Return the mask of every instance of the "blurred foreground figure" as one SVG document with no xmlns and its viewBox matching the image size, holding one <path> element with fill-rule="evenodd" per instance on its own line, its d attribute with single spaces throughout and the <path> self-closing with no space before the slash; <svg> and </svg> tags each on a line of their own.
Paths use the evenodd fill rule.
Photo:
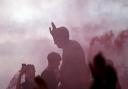
<svg viewBox="0 0 128 89">
<path fill-rule="evenodd" d="M 22 65 L 22 66 L 20 70 L 19 72 L 18 70 L 18 74 L 17 72 L 11 80 L 7 88 L 5 89 L 34 89 L 35 85 L 34 81 L 35 73 L 35 69 L 34 65 L 28 64 L 29 65 L 23 64 Z"/>
<path fill-rule="evenodd" d="M 48 87 L 46 83 L 40 76 L 36 76 L 34 79 L 36 85 L 34 89 L 48 89 Z"/>
<path fill-rule="evenodd" d="M 59 89 L 88 89 L 89 84 L 89 80 L 90 74 L 89 76 L 89 71 L 86 64 L 85 59 L 84 51 L 83 50 L 79 43 L 75 41 L 69 39 L 69 32 L 67 28 L 66 27 L 62 27 L 56 28 L 56 27 L 53 22 L 52 24 L 52 28 L 48 28 L 50 29 L 50 32 L 54 40 L 54 42 L 57 46 L 59 48 L 63 49 L 62 60 L 62 64 L 60 68 L 60 79 L 61 85 L 60 83 Z"/>
<path fill-rule="evenodd" d="M 35 73 L 35 69 L 34 65 L 28 64 L 29 65 L 23 64 L 22 63 L 22 67 L 20 71 L 20 72 L 17 83 L 16 88 L 17 89 L 34 89 L 35 85 L 34 81 Z M 25 79 L 23 83 L 21 83 L 21 81 L 23 74 L 25 77 Z"/>
<path fill-rule="evenodd" d="M 94 79 L 92 85 L 90 89 L 121 89 L 118 79 L 116 71 L 113 66 L 114 65 L 110 65 L 114 63 L 111 63 L 107 64 L 105 59 L 101 53 L 100 53 L 98 54 L 94 57 L 94 60 L 92 65 L 91 63 L 89 64 L 93 79 Z"/>
<path fill-rule="evenodd" d="M 61 59 L 61 57 L 58 53 L 54 52 L 50 52 L 52 53 L 48 54 L 47 60 L 48 58 L 48 67 L 43 71 L 41 75 L 42 79 L 44 79 L 45 80 L 47 84 L 49 89 L 57 89 L 58 88 L 59 78 L 59 67 Z"/>
</svg>

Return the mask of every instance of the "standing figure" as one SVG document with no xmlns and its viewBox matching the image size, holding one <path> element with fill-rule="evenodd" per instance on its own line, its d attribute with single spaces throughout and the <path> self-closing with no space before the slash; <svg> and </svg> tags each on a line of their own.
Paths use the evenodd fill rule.
<svg viewBox="0 0 128 89">
<path fill-rule="evenodd" d="M 61 59 L 61 57 L 58 53 L 54 52 L 50 52 L 52 53 L 48 54 L 48 58 L 47 56 L 48 62 L 48 67 L 43 71 L 41 75 L 42 79 L 44 79 L 45 80 L 47 85 L 48 85 L 48 89 L 57 89 L 58 88 L 59 78 L 59 67 Z"/>
<path fill-rule="evenodd" d="M 118 79 L 116 71 L 113 65 L 110 65 L 114 63 L 111 63 L 107 64 L 107 63 L 105 59 L 102 54 L 103 53 L 99 53 L 94 57 L 93 64 L 89 63 L 91 64 L 89 64 L 91 72 L 93 78 L 93 82 L 91 88 L 89 89 L 121 89 Z"/>
<path fill-rule="evenodd" d="M 69 32 L 67 28 L 66 27 L 62 27 L 56 28 L 56 27 L 53 22 L 52 24 L 52 29 L 50 28 L 49 27 L 50 31 L 50 32 L 54 40 L 54 42 L 57 46 L 59 48 L 63 49 L 62 60 L 62 64 L 60 68 L 60 79 L 61 85 L 60 83 L 59 89 L 88 89 L 89 83 L 89 77 L 90 77 L 88 68 L 86 64 L 84 52 L 82 48 L 79 43 L 73 40 L 70 40 L 69 37 Z"/>
</svg>

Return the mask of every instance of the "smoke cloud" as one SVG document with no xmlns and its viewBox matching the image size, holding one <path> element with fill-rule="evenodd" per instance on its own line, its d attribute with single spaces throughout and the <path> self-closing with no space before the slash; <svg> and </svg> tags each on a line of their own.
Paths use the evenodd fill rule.
<svg viewBox="0 0 128 89">
<path fill-rule="evenodd" d="M 48 53 L 52 51 L 56 51 L 61 53 L 62 51 L 57 48 L 54 44 L 53 40 L 49 33 L 49 27 L 51 22 L 54 21 L 57 26 L 65 26 L 69 29 L 71 38 L 80 42 L 86 52 L 89 46 L 89 42 L 94 36 L 98 36 L 102 35 L 111 30 L 113 31 L 116 36 L 120 31 L 121 31 L 127 28 L 128 28 L 128 1 L 126 0 L 71 0 L 19 0 L 0 0 L 0 68 L 1 66 L 0 75 L 0 87 L 1 89 L 5 89 L 11 78 L 20 68 L 22 63 L 31 63 L 35 65 L 37 72 L 37 74 L 41 73 L 46 66 L 47 66 L 47 62 L 46 58 Z"/>
</svg>

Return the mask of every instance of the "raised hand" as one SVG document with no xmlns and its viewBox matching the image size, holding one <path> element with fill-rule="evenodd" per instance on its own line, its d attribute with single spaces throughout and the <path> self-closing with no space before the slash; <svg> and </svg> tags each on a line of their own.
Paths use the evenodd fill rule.
<svg viewBox="0 0 128 89">
<path fill-rule="evenodd" d="M 20 74 L 23 75 L 25 73 L 26 69 L 26 64 L 22 64 L 21 71 L 20 69 Z"/>
<path fill-rule="evenodd" d="M 53 28 L 49 27 L 49 29 L 51 34 L 52 34 L 52 30 L 55 30 L 56 28 L 55 24 L 54 23 L 54 22 L 51 23 L 52 27 Z"/>
<path fill-rule="evenodd" d="M 56 27 L 54 23 L 55 22 L 50 23 L 52 24 L 52 30 L 56 29 Z"/>
</svg>

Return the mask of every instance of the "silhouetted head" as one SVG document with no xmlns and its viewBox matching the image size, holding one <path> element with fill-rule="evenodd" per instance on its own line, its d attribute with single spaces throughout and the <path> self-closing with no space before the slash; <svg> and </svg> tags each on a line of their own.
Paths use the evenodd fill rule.
<svg viewBox="0 0 128 89">
<path fill-rule="evenodd" d="M 56 52 L 52 52 L 50 53 L 49 53 L 47 57 L 48 61 L 48 65 L 52 67 L 53 68 L 55 68 L 59 66 L 61 60 L 61 56 L 57 53 Z"/>
<path fill-rule="evenodd" d="M 100 68 L 104 67 L 106 63 L 105 58 L 104 58 L 102 53 L 101 52 L 97 54 L 94 58 L 94 64 L 95 66 Z"/>
<path fill-rule="evenodd" d="M 67 28 L 66 27 L 62 27 L 56 28 L 56 27 L 52 22 L 52 29 L 53 27 L 52 31 L 50 27 L 50 32 L 54 40 L 54 42 L 59 48 L 63 48 L 63 47 L 69 40 L 69 32 Z"/>
</svg>

